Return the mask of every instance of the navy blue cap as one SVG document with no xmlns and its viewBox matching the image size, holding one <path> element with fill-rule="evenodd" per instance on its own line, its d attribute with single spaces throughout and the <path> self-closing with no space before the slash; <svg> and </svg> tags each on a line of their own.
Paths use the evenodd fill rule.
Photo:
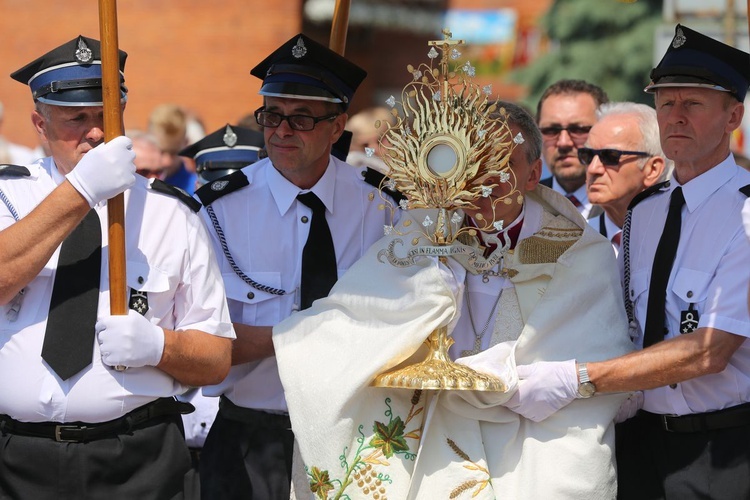
<svg viewBox="0 0 750 500">
<path fill-rule="evenodd" d="M 687 27 L 677 24 L 672 41 L 661 61 L 651 72 L 652 83 L 645 88 L 645 92 L 654 92 L 655 88 L 670 87 L 702 87 L 730 93 L 741 102 L 744 101 L 750 82 L 750 54 L 730 46 Z"/>
<path fill-rule="evenodd" d="M 56 48 L 11 74 L 11 78 L 30 86 L 34 100 L 52 105 L 67 106 L 103 106 L 102 90 L 101 47 L 100 41 L 82 36 L 78 37 Z M 128 54 L 119 49 L 119 58 L 121 102 L 125 102 L 127 97 L 127 89 L 124 84 L 124 66 Z"/>
<path fill-rule="evenodd" d="M 347 109 L 354 93 L 367 74 L 364 70 L 342 56 L 302 34 L 298 34 L 285 43 L 251 70 L 251 74 L 263 80 L 259 94 L 265 96 L 318 100 L 342 104 Z"/>
<path fill-rule="evenodd" d="M 264 145 L 264 138 L 261 132 L 228 124 L 227 125 L 209 134 L 200 140 L 188 146 L 178 153 L 178 155 L 193 158 L 196 164 L 196 170 L 202 183 L 207 183 L 231 173 L 257 161 Z"/>
</svg>

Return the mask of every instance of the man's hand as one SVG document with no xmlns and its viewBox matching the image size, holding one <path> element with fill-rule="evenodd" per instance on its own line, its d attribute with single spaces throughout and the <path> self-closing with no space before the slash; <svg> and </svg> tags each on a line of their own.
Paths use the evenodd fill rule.
<svg viewBox="0 0 750 500">
<path fill-rule="evenodd" d="M 542 421 L 560 409 L 566 406 L 578 396 L 578 377 L 575 359 L 561 362 L 539 362 L 528 365 L 521 365 L 516 368 L 519 378 L 518 389 L 508 401 L 503 405 L 524 417 L 536 422 Z"/>
<path fill-rule="evenodd" d="M 99 319 L 95 327 L 100 348 L 102 361 L 109 366 L 137 367 L 158 365 L 161 360 L 164 349 L 164 330 L 157 326 L 135 311 L 129 310 L 127 315 L 107 316 Z"/>
<path fill-rule="evenodd" d="M 131 140 L 124 136 L 120 136 L 106 143 L 103 143 L 86 153 L 76 166 L 66 177 L 73 186 L 86 200 L 92 208 L 101 201 L 108 199 L 124 191 L 135 183 L 135 166 L 133 162 L 135 158 Z"/>
</svg>

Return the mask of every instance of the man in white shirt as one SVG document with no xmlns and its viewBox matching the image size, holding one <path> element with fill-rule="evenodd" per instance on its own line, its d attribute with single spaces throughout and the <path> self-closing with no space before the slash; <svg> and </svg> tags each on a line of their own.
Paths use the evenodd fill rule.
<svg viewBox="0 0 750 500">
<path fill-rule="evenodd" d="M 622 258 L 631 332 L 639 351 L 606 361 L 586 363 L 580 358 L 576 370 L 564 370 L 554 382 L 546 368 L 535 369 L 530 391 L 521 394 L 520 413 L 544 400 L 558 406 L 574 399 L 559 389 L 574 380 L 591 385 L 592 392 L 643 391 L 642 398 L 635 397 L 630 414 L 642 405 L 643 409 L 617 427 L 618 498 L 696 498 L 733 499 L 750 497 L 750 448 L 746 445 L 750 437 L 750 363 L 748 293 L 750 244 L 742 224 L 742 211 L 750 190 L 750 174 L 736 164 L 730 150 L 730 135 L 741 125 L 750 75 L 750 55 L 686 27 L 677 24 L 674 37 L 659 65 L 652 70 L 648 92 L 653 92 L 663 151 L 675 163 L 671 181 L 656 185 L 636 197 L 632 205 L 630 238 L 626 219 Z"/>
<path fill-rule="evenodd" d="M 295 312 L 309 307 L 314 300 L 326 296 L 332 285 L 383 233 L 384 226 L 392 223 L 391 212 L 379 209 L 382 202 L 377 184 L 368 184 L 374 172 L 352 167 L 332 155 L 332 147 L 344 132 L 347 109 L 357 87 L 366 75 L 364 70 L 301 33 L 288 40 L 250 72 L 262 80 L 263 105 L 254 114 L 263 131 L 268 157 L 227 176 L 208 183 L 196 193 L 205 206 L 204 215 L 218 253 L 224 254 L 219 263 L 228 295 L 230 311 L 238 337 L 233 348 L 231 373 L 221 384 L 203 389 L 204 395 L 220 397 L 220 409 L 204 444 L 200 465 L 203 499 L 289 498 L 294 439 L 271 337 L 271 328 Z"/>
<path fill-rule="evenodd" d="M 195 202 L 156 180 L 151 183 L 136 175 L 131 140 L 120 136 L 104 144 L 100 42 L 80 35 L 13 73 L 13 79 L 29 85 L 36 105 L 31 120 L 52 155 L 29 165 L 0 169 L 0 333 L 0 430 L 0 497 L 37 499 L 128 498 L 149 499 L 182 498 L 186 476 L 191 470 L 180 414 L 192 409 L 174 398 L 194 386 L 220 382 L 229 370 L 233 330 L 214 255 Z M 107 199 L 124 192 L 125 205 L 126 279 L 129 309 L 126 315 L 112 316 L 109 309 Z M 121 100 L 123 108 L 127 97 L 123 71 L 126 54 L 120 50 Z"/>
</svg>

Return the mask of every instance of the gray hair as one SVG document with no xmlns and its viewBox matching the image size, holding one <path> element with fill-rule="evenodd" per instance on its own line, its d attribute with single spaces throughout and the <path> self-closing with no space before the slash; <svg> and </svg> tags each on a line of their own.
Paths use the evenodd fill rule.
<svg viewBox="0 0 750 500">
<path fill-rule="evenodd" d="M 523 145 L 527 160 L 530 165 L 541 157 L 542 145 L 542 135 L 535 120 L 529 112 L 520 105 L 505 101 L 498 100 L 494 102 L 498 106 L 498 110 L 494 113 L 499 115 L 499 109 L 504 108 L 507 114 L 507 120 L 509 125 L 517 127 L 520 131 L 524 139 Z"/>
<path fill-rule="evenodd" d="M 673 167 L 673 162 L 666 157 L 661 146 L 659 128 L 655 110 L 651 107 L 643 103 L 627 102 L 610 102 L 602 104 L 597 110 L 597 119 L 600 120 L 607 116 L 630 114 L 634 115 L 637 121 L 641 139 L 638 148 L 648 153 L 652 156 L 657 156 L 662 158 L 666 164 L 660 177 L 657 181 L 658 183 L 670 177 Z M 639 166 L 642 170 L 649 158 L 644 158 L 640 160 Z"/>
<path fill-rule="evenodd" d="M 35 106 L 36 111 L 41 115 L 48 121 L 51 119 L 51 112 L 50 105 L 42 102 L 36 101 Z"/>
</svg>

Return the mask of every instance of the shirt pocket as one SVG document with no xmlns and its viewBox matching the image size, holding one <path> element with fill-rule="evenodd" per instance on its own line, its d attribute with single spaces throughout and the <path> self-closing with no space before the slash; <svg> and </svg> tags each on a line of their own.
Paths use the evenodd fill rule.
<svg viewBox="0 0 750 500">
<path fill-rule="evenodd" d="M 671 288 L 671 292 L 680 300 L 680 306 L 681 310 L 686 310 L 693 303 L 699 314 L 703 311 L 703 305 L 707 298 L 712 274 L 701 271 L 685 268 L 679 268 L 675 275 Z"/>
<path fill-rule="evenodd" d="M 128 261 L 126 270 L 128 291 L 128 308 L 138 311 L 149 319 L 154 318 L 158 320 L 172 317 L 172 298 L 174 292 L 171 288 L 168 274 L 160 269 L 140 261 Z M 145 301 L 148 310 L 142 310 Z M 174 328 L 174 325 L 164 326 L 168 328 Z"/>
<path fill-rule="evenodd" d="M 281 319 L 281 304 L 280 295 L 257 289 L 251 286 L 233 272 L 222 274 L 231 316 L 233 322 L 239 322 L 243 324 L 258 326 L 271 326 L 277 324 Z M 279 289 L 281 281 L 281 273 L 275 272 L 259 272 L 248 274 L 249 278 L 258 284 L 275 289 Z"/>
</svg>

